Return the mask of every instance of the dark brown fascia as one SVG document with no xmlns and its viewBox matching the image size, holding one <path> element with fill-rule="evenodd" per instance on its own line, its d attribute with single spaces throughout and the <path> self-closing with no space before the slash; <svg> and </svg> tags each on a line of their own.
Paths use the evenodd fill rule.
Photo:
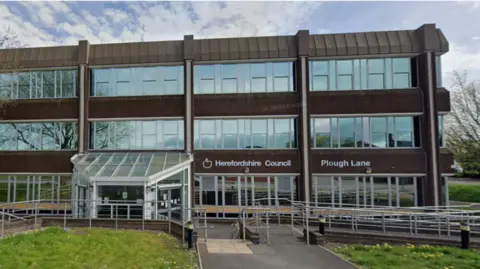
<svg viewBox="0 0 480 269">
<path fill-rule="evenodd" d="M 310 98 L 309 107 L 311 114 L 318 115 L 325 114 L 329 115 L 338 114 L 361 114 L 382 113 L 386 114 L 391 113 L 423 113 L 422 94 L 421 89 L 386 89 L 384 90 L 366 90 L 344 91 L 332 91 L 310 92 Z M 437 106 L 439 112 L 450 112 L 450 103 L 449 92 L 443 88 L 437 89 Z"/>
<path fill-rule="evenodd" d="M 132 118 L 155 117 L 184 117 L 184 95 L 166 95 L 164 96 L 147 96 L 125 97 L 90 97 L 88 102 L 89 110 L 89 119 L 106 118 Z"/>
<path fill-rule="evenodd" d="M 424 51 L 432 51 L 438 54 L 446 53 L 449 48 L 448 42 L 440 29 L 435 28 L 435 24 L 426 24 L 415 30 L 367 32 L 313 35 L 307 35 L 308 47 L 299 48 L 296 35 L 286 36 L 248 37 L 193 40 L 193 36 L 185 36 L 191 39 L 190 44 L 184 47 L 185 41 L 164 41 L 86 45 L 89 41 L 81 40 L 78 46 L 67 46 L 8 49 L 0 50 L 0 62 L 12 64 L 2 66 L 0 71 L 12 70 L 10 65 L 18 69 L 57 67 L 75 67 L 79 64 L 88 64 L 92 66 L 101 65 L 105 66 L 112 65 L 151 64 L 166 63 L 182 64 L 185 59 L 197 61 L 231 61 L 261 59 L 296 59 L 299 51 L 306 52 L 305 56 L 316 57 L 357 56 L 364 55 L 417 54 Z"/>
<path fill-rule="evenodd" d="M 72 151 L 0 151 L 0 172 L 3 173 L 72 173 L 73 167 L 70 158 L 76 154 L 76 150 Z"/>
</svg>

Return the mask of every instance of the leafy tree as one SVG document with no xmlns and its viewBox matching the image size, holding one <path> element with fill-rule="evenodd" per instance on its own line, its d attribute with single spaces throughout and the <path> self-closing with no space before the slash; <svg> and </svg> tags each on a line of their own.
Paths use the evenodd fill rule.
<svg viewBox="0 0 480 269">
<path fill-rule="evenodd" d="M 465 71 L 462 73 L 454 72 L 454 86 L 451 95 L 451 99 L 452 111 L 446 122 L 446 138 L 447 146 L 453 153 L 456 160 L 462 168 L 464 176 L 480 177 L 480 88 L 479 81 L 468 81 L 467 72 Z"/>
</svg>

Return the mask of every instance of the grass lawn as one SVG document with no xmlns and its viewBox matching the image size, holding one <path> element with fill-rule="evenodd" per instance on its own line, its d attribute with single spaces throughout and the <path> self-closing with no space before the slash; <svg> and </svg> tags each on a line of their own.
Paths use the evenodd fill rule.
<svg viewBox="0 0 480 269">
<path fill-rule="evenodd" d="M 449 187 L 449 199 L 452 201 L 470 202 L 475 203 L 480 203 L 480 185 L 468 184 L 462 184 L 450 183 L 448 187 Z"/>
<path fill-rule="evenodd" d="M 439 269 L 476 269 L 480 268 L 480 252 L 475 250 L 463 250 L 458 248 L 446 247 L 422 246 L 407 245 L 399 246 L 392 246 L 385 244 L 383 245 L 370 246 L 360 245 L 353 245 L 338 247 L 334 249 L 334 251 L 362 268 L 375 269 L 428 269 L 432 268 Z"/>
<path fill-rule="evenodd" d="M 84 229 L 74 229 L 66 232 L 61 228 L 51 228 L 6 238 L 0 241 L 0 269 L 58 269 L 62 268 L 75 269 L 182 269 L 197 268 L 196 253 L 192 251 L 188 251 L 178 243 L 177 239 L 163 233 L 147 232 L 128 230 L 115 230 L 98 228 Z"/>
</svg>

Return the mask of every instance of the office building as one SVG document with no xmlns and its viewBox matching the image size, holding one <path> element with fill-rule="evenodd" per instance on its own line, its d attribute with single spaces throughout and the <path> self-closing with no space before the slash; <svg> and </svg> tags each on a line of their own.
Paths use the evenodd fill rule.
<svg viewBox="0 0 480 269">
<path fill-rule="evenodd" d="M 296 35 L 198 40 L 186 35 L 183 40 L 111 44 L 91 44 L 84 39 L 74 46 L 8 49 L 0 51 L 0 60 L 4 63 L 0 81 L 0 94 L 8 101 L 0 115 L 0 169 L 2 202 L 17 202 L 16 208 L 29 209 L 31 201 L 40 200 L 45 211 L 59 212 L 59 204 L 79 215 L 88 214 L 97 217 L 112 217 L 112 205 L 122 203 L 122 214 L 128 217 L 157 218 L 173 207 L 178 216 L 194 205 L 205 207 L 211 217 L 234 217 L 243 207 L 258 204 L 287 208 L 294 200 L 321 206 L 389 206 L 394 207 L 448 205 L 446 180 L 452 173 L 453 156 L 445 147 L 443 118 L 450 110 L 449 92 L 441 84 L 441 56 L 448 51 L 448 42 L 440 29 L 433 24 L 426 24 L 414 30 L 311 35 L 308 30 L 300 30 Z M 70 198 L 72 203 L 59 203 Z"/>
</svg>

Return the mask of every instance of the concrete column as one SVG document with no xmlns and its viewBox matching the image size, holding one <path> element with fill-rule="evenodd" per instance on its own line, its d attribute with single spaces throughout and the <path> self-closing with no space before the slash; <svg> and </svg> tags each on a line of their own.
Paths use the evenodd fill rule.
<svg viewBox="0 0 480 269">
<path fill-rule="evenodd" d="M 90 87 L 88 71 L 88 64 L 89 50 L 90 46 L 88 41 L 84 40 L 80 40 L 78 46 L 79 50 L 78 57 L 78 94 L 79 106 L 78 129 L 78 152 L 81 153 L 88 151 L 88 107 L 89 91 Z"/>
<path fill-rule="evenodd" d="M 194 118 L 194 105 L 193 82 L 193 67 L 194 63 L 193 54 L 193 35 L 184 36 L 184 89 L 185 107 L 184 126 L 184 130 L 185 152 L 193 154 L 194 148 L 194 132 L 193 128 Z M 185 207 L 194 207 L 195 184 L 194 175 L 194 163 L 192 163 L 190 169 L 188 170 L 189 176 L 189 188 L 188 192 L 189 194 L 188 205 Z"/>
<path fill-rule="evenodd" d="M 441 195 L 441 177 L 439 165 L 439 144 L 438 121 L 436 75 L 435 66 L 435 55 L 434 51 L 438 50 L 435 39 L 438 38 L 434 24 L 425 24 L 416 30 L 416 33 L 419 38 L 422 52 L 417 58 L 418 68 L 418 84 L 422 92 L 423 98 L 423 113 L 420 120 L 421 140 L 421 144 L 426 156 L 426 175 L 424 187 L 424 203 L 428 206 L 437 206 L 441 204 L 440 193 Z"/>
<path fill-rule="evenodd" d="M 310 161 L 311 150 L 310 115 L 308 105 L 308 98 L 309 94 L 308 79 L 309 76 L 308 71 L 309 39 L 309 31 L 305 30 L 301 30 L 296 34 L 297 40 L 298 58 L 296 62 L 296 88 L 299 99 L 299 108 L 297 140 L 301 158 L 301 175 L 300 180 L 297 181 L 299 192 L 299 200 L 310 202 L 311 190 L 311 168 Z"/>
</svg>

